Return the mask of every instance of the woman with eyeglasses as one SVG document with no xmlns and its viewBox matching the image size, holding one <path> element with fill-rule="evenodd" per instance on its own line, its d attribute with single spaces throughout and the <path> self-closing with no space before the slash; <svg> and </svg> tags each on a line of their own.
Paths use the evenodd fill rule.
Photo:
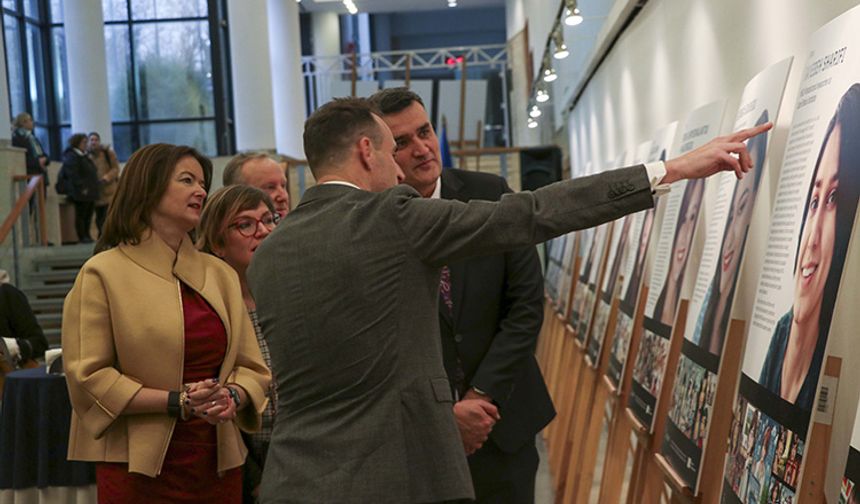
<svg viewBox="0 0 860 504">
<path fill-rule="evenodd" d="M 240 185 L 231 185 L 215 191 L 210 197 L 202 213 L 198 233 L 197 248 L 219 257 L 236 270 L 239 277 L 243 298 L 253 325 L 262 354 L 267 366 L 271 369 L 271 362 L 267 343 L 262 333 L 256 314 L 256 305 L 246 282 L 246 271 L 255 250 L 274 228 L 278 218 L 274 205 L 268 195 L 255 187 Z M 244 435 L 250 451 L 244 467 L 243 490 L 243 502 L 255 502 L 277 409 L 277 399 L 275 387 L 270 384 L 267 393 L 270 400 L 262 415 L 262 426 L 260 432 Z"/>
</svg>

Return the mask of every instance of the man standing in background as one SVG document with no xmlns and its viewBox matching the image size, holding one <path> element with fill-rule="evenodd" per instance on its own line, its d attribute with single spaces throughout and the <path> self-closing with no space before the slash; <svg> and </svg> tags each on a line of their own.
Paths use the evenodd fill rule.
<svg viewBox="0 0 860 504">
<path fill-rule="evenodd" d="M 535 346 L 543 319 L 543 280 L 539 258 L 533 246 L 504 253 L 454 262 L 443 268 L 440 290 L 439 317 L 444 366 L 457 401 L 453 410 L 467 455 L 477 503 L 528 503 L 534 501 L 534 487 L 538 461 L 534 437 L 556 414 L 534 354 Z M 395 159 L 405 174 L 405 182 L 426 198 L 452 199 L 467 202 L 472 199 L 497 201 L 502 195 L 511 191 L 503 178 L 489 174 L 442 168 L 439 142 L 420 97 L 406 88 L 393 88 L 378 92 L 371 98 L 394 135 L 397 147 Z"/>
<path fill-rule="evenodd" d="M 267 193 L 271 199 L 280 218 L 284 218 L 290 212 L 290 196 L 288 190 L 288 182 L 285 171 L 268 153 L 260 151 L 243 153 L 238 154 L 231 159 L 225 167 L 223 175 L 223 186 L 240 184 L 255 187 Z"/>
</svg>

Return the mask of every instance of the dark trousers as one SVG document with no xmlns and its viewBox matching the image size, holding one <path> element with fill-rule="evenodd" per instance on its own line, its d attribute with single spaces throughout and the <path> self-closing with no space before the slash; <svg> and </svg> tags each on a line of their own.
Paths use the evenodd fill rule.
<svg viewBox="0 0 860 504">
<path fill-rule="evenodd" d="M 482 504 L 534 504 L 535 479 L 539 461 L 537 450 L 534 441 L 529 442 L 517 452 L 512 454 L 506 453 L 499 449 L 492 440 L 488 440 L 480 449 L 468 458 L 469 465 L 476 496 L 476 502 Z"/>
<path fill-rule="evenodd" d="M 91 242 L 92 240 L 89 229 L 92 222 L 94 207 L 94 203 L 90 201 L 86 202 L 78 201 L 74 201 L 75 211 L 75 229 L 78 236 L 79 242 Z"/>
<path fill-rule="evenodd" d="M 105 222 L 108 206 L 109 205 L 95 205 L 95 217 L 97 229 L 98 229 L 99 237 L 101 237 L 103 230 L 104 220 Z"/>
</svg>

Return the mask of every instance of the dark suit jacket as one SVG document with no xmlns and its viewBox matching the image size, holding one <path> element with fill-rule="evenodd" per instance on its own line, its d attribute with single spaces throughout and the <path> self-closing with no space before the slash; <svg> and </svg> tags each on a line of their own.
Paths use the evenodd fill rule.
<svg viewBox="0 0 860 504">
<path fill-rule="evenodd" d="M 319 185 L 308 189 L 300 203 L 257 249 L 248 272 L 249 285 L 256 301 L 259 320 L 269 344 L 280 404 L 263 475 L 261 497 L 264 502 L 323 502 L 390 503 L 429 502 L 468 498 L 473 494 L 468 468 L 452 411 L 452 396 L 442 362 L 437 306 L 441 266 L 460 259 L 522 248 L 583 227 L 593 226 L 654 205 L 645 169 L 637 166 L 551 185 L 533 192 L 505 195 L 500 202 L 427 200 L 410 187 L 399 186 L 377 194 L 341 185 Z"/>
<path fill-rule="evenodd" d="M 543 280 L 540 261 L 534 246 L 489 256 L 450 263 L 453 316 L 449 315 L 447 307 L 440 303 L 440 323 L 445 367 L 450 378 L 458 355 L 465 375 L 466 387 L 473 386 L 489 394 L 500 408 L 501 419 L 493 428 L 490 437 L 502 451 L 515 453 L 554 417 L 555 411 L 533 352 L 543 320 Z M 497 201 L 503 194 L 512 192 L 503 179 L 493 175 L 445 168 L 442 173 L 441 197 L 445 199 Z"/>
</svg>

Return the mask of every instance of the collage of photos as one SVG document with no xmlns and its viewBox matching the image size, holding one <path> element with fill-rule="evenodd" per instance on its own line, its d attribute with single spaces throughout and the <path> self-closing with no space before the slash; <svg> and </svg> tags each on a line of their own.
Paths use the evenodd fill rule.
<svg viewBox="0 0 860 504">
<path fill-rule="evenodd" d="M 606 374 L 615 386 L 619 385 L 622 377 L 624 366 L 628 353 L 633 330 L 633 321 L 632 314 L 627 314 L 622 307 L 618 312 L 614 334 L 611 340 L 611 352 Z"/>
<path fill-rule="evenodd" d="M 858 492 L 856 483 L 847 477 L 843 477 L 841 487 L 838 504 L 860 504 L 860 492 Z"/>
<path fill-rule="evenodd" d="M 669 351 L 669 340 L 653 333 L 654 332 L 644 328 L 639 350 L 633 372 L 633 379 L 647 392 L 653 397 L 656 397 L 661 385 Z"/>
<path fill-rule="evenodd" d="M 738 403 L 738 409 L 741 413 L 732 427 L 726 475 L 726 483 L 733 494 L 723 493 L 723 502 L 740 502 L 744 504 L 793 504 L 796 500 L 796 493 L 800 469 L 804 453 L 804 441 L 795 433 L 779 424 L 741 398 Z"/>
<path fill-rule="evenodd" d="M 572 280 L 574 293 L 569 319 L 570 326 L 574 328 L 578 327 L 580 317 L 584 309 L 585 288 L 587 285 L 587 279 L 591 272 L 593 261 L 589 261 L 594 246 L 595 228 L 589 228 L 579 232 L 579 252 L 580 264 L 579 273 L 576 278 Z"/>
<path fill-rule="evenodd" d="M 599 358 L 600 351 L 607 326 L 609 317 L 611 313 L 611 307 L 601 300 L 599 304 L 595 315 L 591 338 L 588 343 L 587 352 L 586 357 L 592 367 L 597 367 Z"/>
<path fill-rule="evenodd" d="M 669 417 L 676 427 L 701 451 L 706 436 L 717 383 L 716 376 L 686 357 L 682 355 L 679 361 L 678 371 L 673 389 L 672 401 L 669 411 Z"/>
</svg>

